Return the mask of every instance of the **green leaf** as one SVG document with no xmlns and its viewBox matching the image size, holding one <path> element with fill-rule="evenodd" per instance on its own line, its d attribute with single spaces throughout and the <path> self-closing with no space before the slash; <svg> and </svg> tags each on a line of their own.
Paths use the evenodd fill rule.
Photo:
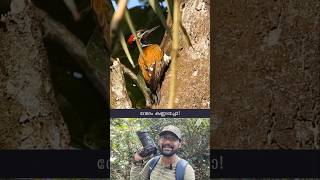
<svg viewBox="0 0 320 180">
<path fill-rule="evenodd" d="M 171 18 L 173 18 L 173 0 L 166 0 L 166 1 L 168 12 L 169 13 Z"/>
<path fill-rule="evenodd" d="M 134 24 L 129 13 L 127 9 L 126 8 L 125 14 L 125 18 L 131 32 L 134 36 L 135 39 L 138 39 L 135 28 L 134 29 Z M 141 45 L 138 41 L 135 41 L 139 50 L 140 54 L 142 54 L 143 56 L 143 51 Z"/>
<path fill-rule="evenodd" d="M 156 0 L 149 0 L 149 3 L 155 13 L 159 18 L 161 22 L 165 28 L 167 32 L 171 35 L 171 31 L 168 26 L 167 26 L 165 17 L 162 12 L 162 10 L 160 6 L 158 1 Z"/>
<path fill-rule="evenodd" d="M 129 51 L 128 47 L 126 43 L 126 40 L 125 39 L 122 31 L 120 31 L 119 36 L 121 45 L 130 63 L 133 67 L 134 69 L 135 67 L 135 66 Z"/>
</svg>

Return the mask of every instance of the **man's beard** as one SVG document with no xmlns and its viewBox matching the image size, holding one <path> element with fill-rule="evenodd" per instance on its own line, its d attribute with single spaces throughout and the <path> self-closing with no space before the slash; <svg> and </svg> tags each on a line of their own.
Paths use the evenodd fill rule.
<svg viewBox="0 0 320 180">
<path fill-rule="evenodd" d="M 167 145 L 162 145 L 160 149 L 161 155 L 168 157 L 172 156 L 177 153 L 178 149 L 174 149 L 174 147 L 170 145 L 169 145 L 165 144 Z M 164 147 L 168 147 L 172 149 L 172 150 L 168 152 L 168 151 L 163 150 Z"/>
</svg>

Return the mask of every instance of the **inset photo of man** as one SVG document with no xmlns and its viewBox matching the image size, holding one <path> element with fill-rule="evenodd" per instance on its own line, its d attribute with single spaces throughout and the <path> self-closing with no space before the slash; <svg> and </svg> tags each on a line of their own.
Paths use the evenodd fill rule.
<svg viewBox="0 0 320 180">
<path fill-rule="evenodd" d="M 119 179 L 142 180 L 158 180 L 162 179 L 171 180 L 182 180 L 209 179 L 209 119 L 139 119 L 131 118 L 129 119 L 112 119 L 111 134 L 111 178 Z"/>
</svg>

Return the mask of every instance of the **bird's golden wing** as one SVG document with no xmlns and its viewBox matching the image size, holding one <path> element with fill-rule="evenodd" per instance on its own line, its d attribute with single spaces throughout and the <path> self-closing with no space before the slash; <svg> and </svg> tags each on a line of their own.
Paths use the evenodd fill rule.
<svg viewBox="0 0 320 180">
<path fill-rule="evenodd" d="M 163 52 L 160 47 L 159 45 L 153 44 L 148 46 L 143 49 L 143 55 L 140 54 L 138 61 L 138 63 L 142 72 L 144 78 L 147 83 L 150 84 L 151 79 L 154 77 L 154 74 L 158 74 L 154 71 L 159 70 L 160 70 L 157 64 L 161 63 L 163 56 Z"/>
</svg>

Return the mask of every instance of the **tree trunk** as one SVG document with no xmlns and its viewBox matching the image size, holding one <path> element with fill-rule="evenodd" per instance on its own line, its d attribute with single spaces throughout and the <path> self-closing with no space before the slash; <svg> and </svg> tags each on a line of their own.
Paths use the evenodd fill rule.
<svg viewBox="0 0 320 180">
<path fill-rule="evenodd" d="M 43 44 L 42 37 L 42 33 L 40 29 L 40 21 L 36 14 L 33 6 L 30 1 L 22 0 L 13 0 L 11 3 L 11 11 L 0 20 L 0 103 L 0 149 L 57 149 L 68 148 L 69 144 L 69 136 L 66 125 L 64 122 L 55 99 L 51 82 L 46 51 Z"/>
<path fill-rule="evenodd" d="M 215 0 L 212 6 L 213 32 L 213 55 L 212 62 L 213 71 L 211 88 L 213 92 L 213 108 L 212 114 L 214 118 L 211 122 L 211 148 L 258 149 L 320 149 L 320 135 L 319 131 L 320 121 L 320 69 L 319 34 L 320 2 L 316 0 L 304 1 L 295 0 L 287 1 L 246 1 L 242 0 L 231 1 Z"/>
<path fill-rule="evenodd" d="M 121 62 L 117 60 L 113 62 L 112 66 L 110 66 L 110 87 L 111 85 L 110 92 L 110 100 L 111 108 L 114 109 L 128 109 L 132 108 L 132 104 L 130 99 L 128 95 L 125 83 L 124 73 L 120 63 Z"/>
<path fill-rule="evenodd" d="M 210 107 L 210 40 L 210 12 L 210 0 L 184 0 L 180 6 L 182 19 L 182 23 L 186 30 L 190 38 L 193 47 L 189 47 L 180 29 L 179 38 L 180 45 L 176 67 L 176 85 L 175 108 L 179 108 L 202 109 Z M 168 103 L 171 68 L 169 68 L 164 79 L 161 90 L 161 100 L 159 106 L 155 108 L 166 108 Z M 166 36 L 164 49 L 167 49 L 171 42 L 170 36 Z"/>
</svg>

